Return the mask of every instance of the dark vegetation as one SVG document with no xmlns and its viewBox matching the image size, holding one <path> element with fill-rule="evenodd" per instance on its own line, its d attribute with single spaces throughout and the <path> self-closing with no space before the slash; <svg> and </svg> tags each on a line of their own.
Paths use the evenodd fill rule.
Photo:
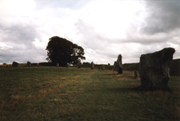
<svg viewBox="0 0 180 121">
<path fill-rule="evenodd" d="M 80 59 L 84 60 L 86 58 L 82 55 L 84 55 L 84 50 L 81 46 L 77 46 L 79 45 L 73 43 L 68 40 L 67 39 L 56 36 L 54 36 L 50 38 L 48 44 L 46 48 L 47 52 L 47 56 L 48 56 L 47 58 L 48 62 L 53 63 L 51 64 L 56 65 L 58 62 L 60 66 L 66 66 L 67 64 L 68 63 L 73 64 L 77 64 L 79 58 Z"/>
</svg>

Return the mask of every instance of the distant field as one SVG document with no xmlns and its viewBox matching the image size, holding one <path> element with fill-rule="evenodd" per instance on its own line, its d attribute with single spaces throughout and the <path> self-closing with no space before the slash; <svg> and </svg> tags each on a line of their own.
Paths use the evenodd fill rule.
<svg viewBox="0 0 180 121">
<path fill-rule="evenodd" d="M 76 68 L 36 67 L 24 67 L 10 68 L 0 67 L 0 121 L 41 121 L 39 120 L 46 121 L 95 121 L 99 120 L 104 121 L 104 120 L 113 121 L 152 121 L 156 120 L 165 121 L 180 121 L 180 77 L 171 77 L 168 86 L 173 91 L 165 91 L 161 90 L 151 91 L 139 91 L 135 90 L 140 84 L 140 78 L 134 79 L 132 71 L 124 71 L 122 75 L 117 75 L 117 73 L 109 70 L 101 71 L 97 69 L 93 70 L 85 68 L 78 69 Z"/>
</svg>

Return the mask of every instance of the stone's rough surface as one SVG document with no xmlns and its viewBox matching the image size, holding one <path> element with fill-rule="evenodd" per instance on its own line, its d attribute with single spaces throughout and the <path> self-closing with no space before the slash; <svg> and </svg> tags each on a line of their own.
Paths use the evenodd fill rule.
<svg viewBox="0 0 180 121">
<path fill-rule="evenodd" d="M 95 63 L 91 62 L 91 69 L 94 69 L 94 64 Z"/>
<path fill-rule="evenodd" d="M 12 64 L 12 67 L 18 67 L 18 63 L 14 61 Z"/>
<path fill-rule="evenodd" d="M 31 62 L 27 61 L 27 66 L 26 64 L 27 67 L 31 67 Z"/>
<path fill-rule="evenodd" d="M 147 88 L 167 88 L 169 79 L 169 73 L 171 62 L 173 58 L 173 53 L 174 55 L 175 49 L 173 48 L 165 48 L 160 51 L 155 52 L 153 53 L 145 54 L 141 55 L 140 59 L 139 70 L 141 81 L 141 86 Z"/>
<path fill-rule="evenodd" d="M 119 74 L 122 74 L 123 73 L 122 68 L 122 57 L 120 53 L 117 60 L 117 61 L 114 62 L 114 69 L 112 70 L 117 71 L 118 71 Z"/>
</svg>

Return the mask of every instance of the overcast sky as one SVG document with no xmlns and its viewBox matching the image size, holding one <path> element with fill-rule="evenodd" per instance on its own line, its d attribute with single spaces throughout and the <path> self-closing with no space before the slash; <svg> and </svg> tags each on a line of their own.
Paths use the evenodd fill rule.
<svg viewBox="0 0 180 121">
<path fill-rule="evenodd" d="M 57 36 L 65 38 L 83 47 L 85 51 L 86 60 L 82 62 L 92 62 L 100 64 L 105 64 L 109 63 L 112 64 L 116 61 L 119 54 L 121 54 L 123 63 L 134 63 L 139 62 L 140 54 L 150 53 L 161 50 L 166 47 L 173 47 L 176 51 L 173 57 L 175 59 L 180 57 L 180 0 L 145 0 L 147 1 L 139 0 L 66 0 L 0 0 L 0 63 L 11 63 L 14 61 L 26 63 L 27 61 L 34 62 L 46 62 L 47 52 L 45 49 L 49 40 L 53 36 Z"/>
</svg>

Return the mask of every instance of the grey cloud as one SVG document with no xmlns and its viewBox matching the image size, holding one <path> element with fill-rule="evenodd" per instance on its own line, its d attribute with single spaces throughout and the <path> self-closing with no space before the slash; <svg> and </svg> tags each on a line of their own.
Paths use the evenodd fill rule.
<svg viewBox="0 0 180 121">
<path fill-rule="evenodd" d="M 95 34 L 95 28 L 94 30 L 93 26 L 89 25 L 82 20 L 80 18 L 75 24 L 77 32 L 77 34 L 79 34 L 82 38 L 82 39 L 86 41 L 82 41 L 84 46 L 87 47 L 89 47 L 93 49 L 96 49 L 98 45 L 99 46 L 101 44 L 99 39 L 96 37 L 98 36 L 96 32 Z"/>
<path fill-rule="evenodd" d="M 178 0 L 160 0 L 156 1 L 152 0 L 153 1 L 149 0 L 150 1 L 145 1 L 146 3 L 146 5 L 149 15 L 146 19 L 146 23 L 142 30 L 142 32 L 145 32 L 147 34 L 153 34 L 161 32 L 169 32 L 180 28 L 180 1 Z"/>
<path fill-rule="evenodd" d="M 2 31 L 4 35 L 7 35 L 3 37 L 5 38 L 0 38 L 0 41 L 4 41 L 3 42 L 13 46 L 19 48 L 20 45 L 21 47 L 21 45 L 27 48 L 27 49 L 32 48 L 33 44 L 32 46 L 32 40 L 33 42 L 35 38 L 38 38 L 38 36 L 35 29 L 35 26 L 31 25 L 23 25 L 20 23 L 18 24 L 12 25 L 9 27 L 2 25 L 0 25 L 1 33 Z"/>
<path fill-rule="evenodd" d="M 109 38 L 104 34 L 102 34 L 95 30 L 95 28 L 91 25 L 87 23 L 83 20 L 82 19 L 78 19 L 78 20 L 75 24 L 77 32 L 77 34 L 78 34 L 83 38 L 81 39 L 85 41 L 82 41 L 82 45 L 83 43 L 84 47 L 88 47 L 92 49 L 96 49 L 98 52 L 98 50 L 102 50 L 109 47 L 109 45 L 114 44 L 118 44 L 123 42 L 127 42 L 126 40 L 118 39 L 119 38 L 115 39 Z"/>
<path fill-rule="evenodd" d="M 35 47 L 32 42 L 33 42 L 35 38 L 40 38 L 40 37 L 36 30 L 36 26 L 34 24 L 30 24 L 18 22 L 15 24 L 11 24 L 7 25 L 7 23 L 5 24 L 0 24 L 1 37 L 0 40 L 1 43 L 5 43 L 7 45 L 11 47 L 7 48 L 4 48 L 4 49 L 0 47 L 0 63 L 4 63 L 4 62 L 8 63 L 12 63 L 13 61 L 24 62 L 30 61 L 33 62 L 45 61 L 46 55 L 45 47 L 43 50 Z"/>
<path fill-rule="evenodd" d="M 37 48 L 28 49 L 24 49 L 24 50 L 15 48 L 11 48 L 7 50 L 1 50 L 0 48 L 0 63 L 12 63 L 14 61 L 26 63 L 27 61 L 34 62 L 42 62 L 42 61 L 44 62 L 46 57 L 46 53 L 45 50 L 35 49 Z"/>
<path fill-rule="evenodd" d="M 104 60 L 106 60 L 110 61 L 105 63 L 109 63 L 113 64 L 117 59 L 117 56 L 120 54 L 122 54 L 123 57 L 129 59 L 124 59 L 125 62 L 129 62 L 130 60 L 129 58 L 133 58 L 133 61 L 135 57 L 136 59 L 138 55 L 139 56 L 137 52 L 136 52 L 131 51 L 130 53 L 128 48 L 127 50 L 128 45 L 124 46 L 125 44 L 130 42 L 130 41 L 128 42 L 129 39 L 125 40 L 119 39 L 114 39 L 106 37 L 106 35 L 99 34 L 93 27 L 84 21 L 80 19 L 79 19 L 76 24 L 77 29 L 76 27 L 78 33 L 81 35 L 82 39 L 83 47 L 92 49 L 94 51 L 92 52 L 88 52 L 89 58 L 87 56 L 87 59 L 96 63 L 99 63 L 100 60 L 103 64 Z M 93 57 L 94 60 L 93 61 L 91 57 Z M 85 52 L 86 54 L 86 50 L 85 48 Z M 94 54 L 92 53 L 95 52 Z"/>
</svg>

